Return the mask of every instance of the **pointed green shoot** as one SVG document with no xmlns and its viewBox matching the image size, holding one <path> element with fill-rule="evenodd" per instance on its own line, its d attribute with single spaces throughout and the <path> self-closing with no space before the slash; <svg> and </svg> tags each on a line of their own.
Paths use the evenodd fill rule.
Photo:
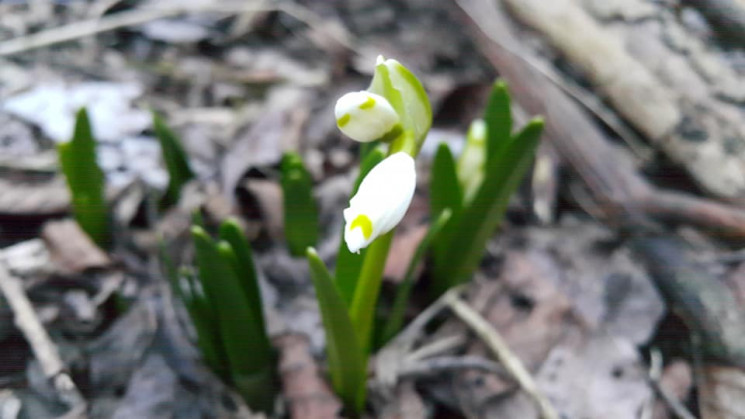
<svg viewBox="0 0 745 419">
<path fill-rule="evenodd" d="M 534 118 L 509 143 L 502 154 L 493 160 L 486 169 L 485 178 L 471 204 L 453 217 L 450 222 L 458 233 L 450 236 L 446 251 L 441 254 L 435 254 L 434 284 L 433 284 L 435 296 L 439 296 L 451 287 L 461 283 L 469 278 L 478 266 L 487 242 L 504 216 L 510 197 L 518 187 L 532 161 L 543 126 L 542 118 Z"/>
<path fill-rule="evenodd" d="M 409 263 L 403 280 L 398 287 L 396 293 L 391 311 L 383 333 L 383 342 L 386 342 L 393 338 L 401 329 L 405 316 L 406 309 L 414 283 L 414 275 L 417 267 L 435 239 L 441 233 L 442 229 L 451 218 L 452 212 L 449 208 L 444 208 L 439 214 L 435 220 L 431 225 L 427 233 L 417 247 L 415 253 Z"/>
<path fill-rule="evenodd" d="M 209 304 L 198 280 L 195 276 L 193 271 L 187 268 L 177 269 L 168 254 L 166 243 L 162 238 L 159 242 L 159 256 L 164 275 L 169 281 L 173 292 L 184 304 L 197 332 L 197 344 L 205 362 L 218 376 L 224 380 L 229 381 L 228 366 L 224 361 L 226 357 L 218 334 L 214 333 L 217 328 L 214 310 Z"/>
<path fill-rule="evenodd" d="M 359 255 L 350 252 L 344 240 L 344 231 L 342 228 L 340 244 L 338 252 L 335 274 L 335 285 L 346 304 L 351 304 L 362 265 L 367 249 L 362 249 Z M 360 165 L 360 170 L 351 193 L 350 197 L 355 195 L 362 181 L 370 170 L 385 158 L 385 153 L 379 149 L 375 149 L 370 151 Z"/>
<path fill-rule="evenodd" d="M 360 413 L 364 405 L 366 386 L 366 356 L 363 352 L 357 339 L 357 334 L 349 316 L 346 303 L 338 292 L 324 263 L 313 248 L 308 248 L 307 255 L 313 284 L 315 288 L 326 336 L 326 349 L 332 384 L 335 391 L 340 397 L 345 405 L 356 413 Z"/>
<path fill-rule="evenodd" d="M 430 194 L 430 216 L 435 217 L 447 208 L 456 213 L 461 209 L 462 203 L 462 193 L 460 184 L 457 177 L 455 162 L 449 147 L 446 143 L 440 143 L 433 162 L 432 168 Z"/>
<path fill-rule="evenodd" d="M 185 184 L 194 178 L 194 174 L 189 164 L 187 155 L 182 145 L 177 136 L 157 113 L 153 112 L 153 124 L 156 136 L 161 146 L 162 154 L 169 177 L 169 183 L 166 192 L 161 201 L 161 206 L 166 207 L 177 203 L 180 197 L 181 190 Z"/>
<path fill-rule="evenodd" d="M 178 272 L 177 285 L 181 292 L 181 297 L 197 332 L 197 345 L 206 364 L 221 378 L 227 382 L 231 382 L 231 378 L 225 349 L 218 333 L 218 328 L 216 311 L 202 290 L 201 284 L 193 271 L 186 269 L 182 269 Z"/>
<path fill-rule="evenodd" d="M 96 244 L 103 248 L 107 247 L 110 243 L 109 219 L 105 199 L 105 177 L 96 160 L 96 142 L 93 135 L 86 110 L 82 107 L 77 114 L 73 137 L 70 142 L 58 144 L 58 151 L 61 168 L 66 178 L 72 198 L 72 211 L 76 220 L 82 229 Z"/>
<path fill-rule="evenodd" d="M 486 124 L 483 119 L 476 119 L 471 123 L 466 136 L 466 142 L 464 148 L 459 157 L 457 163 L 457 171 L 458 177 L 463 193 L 463 202 L 465 206 L 471 201 L 483 181 L 486 158 Z"/>
<path fill-rule="evenodd" d="M 499 158 L 500 153 L 504 151 L 510 141 L 512 127 L 511 106 L 510 99 L 506 83 L 498 79 L 493 86 L 484 114 L 484 120 L 486 124 L 487 142 L 487 161 L 492 162 L 495 158 Z"/>
<path fill-rule="evenodd" d="M 454 159 L 450 150 L 447 144 L 441 143 L 438 148 L 431 168 L 430 193 L 430 215 L 433 219 L 439 215 L 444 209 L 449 208 L 452 213 L 460 213 L 463 203 L 463 193 L 457 175 Z M 446 228 L 439 234 L 438 238 L 433 244 L 433 252 L 440 255 L 447 251 L 447 247 L 449 242 L 449 236 L 458 233 L 451 225 L 450 228 Z"/>
<path fill-rule="evenodd" d="M 265 330 L 265 323 L 262 300 L 257 276 L 253 258 L 253 252 L 243 230 L 237 220 L 233 218 L 228 218 L 220 224 L 219 235 L 220 239 L 228 243 L 233 251 L 235 257 L 230 260 L 237 275 L 241 286 L 244 290 L 245 297 L 247 302 L 254 313 L 254 317 L 260 325 L 260 329 Z"/>
<path fill-rule="evenodd" d="M 284 200 L 284 230 L 287 243 L 291 254 L 295 256 L 303 256 L 307 247 L 315 246 L 319 236 L 318 215 L 318 209 L 312 193 L 313 184 L 311 176 L 305 167 L 300 154 L 293 152 L 286 152 L 281 163 L 281 183 Z"/>
<path fill-rule="evenodd" d="M 236 256 L 228 241 L 221 240 L 216 244 L 200 226 L 193 226 L 191 231 L 194 242 L 200 282 L 209 301 L 216 311 L 217 329 L 226 354 L 232 382 L 251 407 L 264 411 L 270 411 L 273 405 L 274 391 L 272 376 L 273 353 L 266 332 L 256 317 L 235 270 Z"/>
</svg>

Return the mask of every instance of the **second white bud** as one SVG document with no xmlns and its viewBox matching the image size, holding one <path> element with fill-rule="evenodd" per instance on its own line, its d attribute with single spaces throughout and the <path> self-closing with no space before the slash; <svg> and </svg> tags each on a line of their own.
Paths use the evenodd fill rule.
<svg viewBox="0 0 745 419">
<path fill-rule="evenodd" d="M 367 174 L 361 183 L 355 196 L 350 199 L 350 206 L 343 211 L 345 222 L 344 239 L 350 252 L 356 253 L 367 246 L 378 237 L 389 232 L 401 221 L 411 202 L 416 186 L 416 174 L 414 158 L 403 152 L 398 152 L 388 157 L 378 164 Z"/>
<path fill-rule="evenodd" d="M 381 96 L 367 91 L 348 92 L 338 100 L 335 107 L 335 114 L 337 125 L 345 135 L 359 142 L 369 142 L 380 139 L 393 132 L 396 128 L 400 128 L 399 117 L 388 100 Z"/>
</svg>

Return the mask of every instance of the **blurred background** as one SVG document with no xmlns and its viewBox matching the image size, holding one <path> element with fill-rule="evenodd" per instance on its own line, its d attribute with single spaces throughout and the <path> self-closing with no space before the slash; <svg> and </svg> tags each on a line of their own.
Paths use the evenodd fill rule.
<svg viewBox="0 0 745 419">
<path fill-rule="evenodd" d="M 305 260 L 290 257 L 282 244 L 282 200 L 278 169 L 283 151 L 299 151 L 314 181 L 322 232 L 318 253 L 333 262 L 348 194 L 357 173 L 359 146 L 337 132 L 332 106 L 344 92 L 367 89 L 378 55 L 397 59 L 421 79 L 432 103 L 435 122 L 418 160 L 418 189 L 386 264 L 383 306 L 402 277 L 427 224 L 428 168 L 439 142 L 446 142 L 456 155 L 463 148 L 466 129 L 481 113 L 495 79 L 507 81 L 517 124 L 542 115 L 547 125 L 531 171 L 512 201 L 500 233 L 490 241 L 480 270 L 465 290 L 467 299 L 501 334 L 562 418 L 745 418 L 745 232 L 745 0 L 318 0 L 272 1 L 0 0 L 0 291 L 0 419 L 61 417 L 124 418 L 255 417 L 241 400 L 206 370 L 198 357 L 182 307 L 174 303 L 158 265 L 158 237 L 168 238 L 177 261 L 192 257 L 187 238 L 190 212 L 200 208 L 208 223 L 239 215 L 256 251 L 271 332 L 277 337 L 283 393 L 278 417 L 325 418 L 336 400 L 319 376 L 324 338 Z M 449 357 L 440 363 L 371 363 L 369 416 L 392 418 L 538 418 L 541 413 L 516 381 L 467 363 L 474 357 L 490 357 L 487 347 L 450 314 L 417 338 Z M 77 110 L 88 108 L 115 228 L 113 249 L 107 253 L 93 245 L 69 218 L 70 196 L 59 169 L 56 145 L 71 139 Z M 169 182 L 152 124 L 151 111 L 160 113 L 180 138 L 196 174 L 174 209 L 159 215 L 152 204 Z M 414 304 L 411 319 L 427 306 Z"/>
</svg>

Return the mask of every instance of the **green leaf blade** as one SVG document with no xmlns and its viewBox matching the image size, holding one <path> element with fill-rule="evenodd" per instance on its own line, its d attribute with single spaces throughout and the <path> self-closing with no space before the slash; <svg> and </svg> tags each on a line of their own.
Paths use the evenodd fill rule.
<svg viewBox="0 0 745 419">
<path fill-rule="evenodd" d="M 227 356 L 219 335 L 218 330 L 216 311 L 204 294 L 200 284 L 194 273 L 183 270 L 177 274 L 175 287 L 179 289 L 181 297 L 197 332 L 197 344 L 205 362 L 217 375 L 227 382 L 231 381 Z"/>
<path fill-rule="evenodd" d="M 192 231 L 200 282 L 211 305 L 215 309 L 217 329 L 211 333 L 219 333 L 226 357 L 231 379 L 251 407 L 265 411 L 271 410 L 274 396 L 274 383 L 269 381 L 264 382 L 263 386 L 249 385 L 262 377 L 272 377 L 266 369 L 272 369 L 273 361 L 272 350 L 266 333 L 250 307 L 234 268 L 235 255 L 230 245 L 225 240 L 215 243 L 201 227 L 193 226 Z"/>
<path fill-rule="evenodd" d="M 227 257 L 235 256 L 230 259 L 243 289 L 248 305 L 252 310 L 261 330 L 265 330 L 266 325 L 264 317 L 262 300 L 255 265 L 253 259 L 253 253 L 243 230 L 237 220 L 233 218 L 228 218 L 220 224 L 219 235 L 220 239 L 228 243 L 234 254 L 228 254 Z"/>
<path fill-rule="evenodd" d="M 156 136 L 161 146 L 162 153 L 163 157 L 169 177 L 169 183 L 165 194 L 162 199 L 161 204 L 167 206 L 177 203 L 180 197 L 181 190 L 185 184 L 195 177 L 189 163 L 187 155 L 180 141 L 177 136 L 157 113 L 153 112 L 153 124 Z"/>
<path fill-rule="evenodd" d="M 107 247 L 110 242 L 110 234 L 108 213 L 105 198 L 105 177 L 96 160 L 96 144 L 85 108 L 81 108 L 77 113 L 74 131 L 71 141 L 57 145 L 60 164 L 72 196 L 72 209 L 76 220 L 81 227 L 95 243 L 101 247 Z"/>
<path fill-rule="evenodd" d="M 461 208 L 462 204 L 462 190 L 457 175 L 455 163 L 451 150 L 446 143 L 441 143 L 438 147 L 432 166 L 430 201 L 430 216 L 437 217 L 444 209 L 449 208 L 454 212 L 458 212 Z"/>
<path fill-rule="evenodd" d="M 326 333 L 328 362 L 333 386 L 336 392 L 342 399 L 344 404 L 358 413 L 362 410 L 365 397 L 366 367 L 366 358 L 357 339 L 357 334 L 348 315 L 347 305 L 335 287 L 332 278 L 325 265 L 314 249 L 308 248 L 307 255 L 313 283 L 319 303 L 323 323 Z"/>
<path fill-rule="evenodd" d="M 303 256 L 307 247 L 315 246 L 319 236 L 318 215 L 318 209 L 312 193 L 313 184 L 311 176 L 305 167 L 299 154 L 292 152 L 287 152 L 283 157 L 281 165 L 281 183 L 284 200 L 284 219 L 285 235 L 290 252 L 294 256 Z"/>
<path fill-rule="evenodd" d="M 487 164 L 499 158 L 499 154 L 505 150 L 509 143 L 511 138 L 512 123 L 511 110 L 511 102 L 506 83 L 500 80 L 495 82 L 488 100 L 484 115 L 484 120 L 486 124 L 487 140 Z"/>
<path fill-rule="evenodd" d="M 447 228 L 451 228 L 458 233 L 451 235 L 446 251 L 435 257 L 435 273 L 434 290 L 435 296 L 440 295 L 449 288 L 468 279 L 477 267 L 482 257 L 486 243 L 502 220 L 511 195 L 517 188 L 531 164 L 543 127 L 543 122 L 539 117 L 526 124 L 524 128 L 509 144 L 502 155 L 488 166 L 484 181 L 470 205 L 454 216 Z"/>
</svg>

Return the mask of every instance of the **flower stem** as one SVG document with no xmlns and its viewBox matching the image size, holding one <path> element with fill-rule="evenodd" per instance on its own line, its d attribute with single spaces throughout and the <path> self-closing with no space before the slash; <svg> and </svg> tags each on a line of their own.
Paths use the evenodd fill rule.
<svg viewBox="0 0 745 419">
<path fill-rule="evenodd" d="M 369 352 L 374 313 L 387 257 L 395 230 L 377 238 L 369 247 L 361 269 L 361 271 L 350 310 L 350 317 L 357 333 L 360 345 L 365 352 Z"/>
<path fill-rule="evenodd" d="M 395 228 L 389 232 L 373 241 L 368 248 L 363 262 L 351 306 L 349 311 L 352 322 L 357 332 L 360 346 L 366 354 L 370 352 L 372 328 L 385 265 L 395 230 Z M 405 130 L 396 139 L 392 141 L 388 151 L 388 157 L 400 151 L 406 152 L 415 158 L 418 152 L 416 143 L 412 130 Z"/>
</svg>

